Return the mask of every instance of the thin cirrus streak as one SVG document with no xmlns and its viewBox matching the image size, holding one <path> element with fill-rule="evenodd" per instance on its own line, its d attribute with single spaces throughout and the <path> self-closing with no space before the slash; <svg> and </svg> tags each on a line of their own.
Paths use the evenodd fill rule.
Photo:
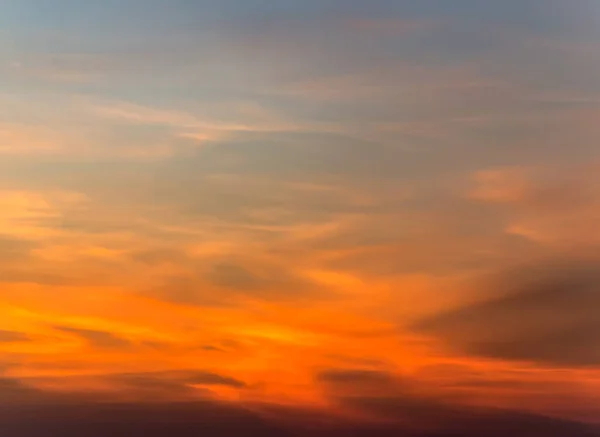
<svg viewBox="0 0 600 437">
<path fill-rule="evenodd" d="M 598 107 L 600 85 L 596 3 L 582 1 L 568 10 L 557 2 L 395 1 L 257 1 L 111 1 L 81 4 L 64 0 L 4 0 L 0 20 L 0 424 L 9 437 L 100 435 L 403 435 L 421 437 L 496 435 L 592 436 L 600 433 L 600 307 Z"/>
</svg>

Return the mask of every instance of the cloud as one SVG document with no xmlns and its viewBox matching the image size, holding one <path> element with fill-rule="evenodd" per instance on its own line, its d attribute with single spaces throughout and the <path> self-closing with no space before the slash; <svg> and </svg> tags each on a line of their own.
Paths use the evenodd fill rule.
<svg viewBox="0 0 600 437">
<path fill-rule="evenodd" d="M 593 379 L 596 371 L 592 369 L 569 369 L 515 364 L 511 362 L 497 362 L 493 364 L 488 360 L 468 360 L 462 359 L 460 364 L 437 364 L 424 366 L 411 375 L 423 389 L 436 395 L 448 404 L 457 405 L 468 405 L 474 407 L 498 407 L 498 399 L 511 399 L 506 405 L 509 409 L 538 414 L 544 414 L 577 420 L 594 420 L 598 413 L 598 394 L 596 389 L 587 390 L 586 386 L 588 378 Z M 554 396 L 547 396 L 551 392 Z"/>
<path fill-rule="evenodd" d="M 499 359 L 529 361 L 548 366 L 596 366 L 600 365 L 600 306 L 600 266 L 596 260 L 578 259 L 568 259 L 560 261 L 540 263 L 506 271 L 486 285 L 485 296 L 478 302 L 421 321 L 415 328 L 420 331 L 437 337 L 458 349 L 470 354 Z"/>
<path fill-rule="evenodd" d="M 252 104 L 241 102 L 221 103 L 225 108 L 207 105 L 192 112 L 173 109 L 163 109 L 159 107 L 151 107 L 125 102 L 109 102 L 104 104 L 96 103 L 90 104 L 89 111 L 103 117 L 110 118 L 134 124 L 149 125 L 161 125 L 173 127 L 180 136 L 215 141 L 223 138 L 228 134 L 251 132 L 279 132 L 299 130 L 308 127 L 296 121 L 285 120 L 282 116 L 258 103 Z"/>
<path fill-rule="evenodd" d="M 25 260 L 30 256 L 31 252 L 37 245 L 26 239 L 18 238 L 14 238 L 9 235 L 6 236 L 0 236 L 0 258 L 5 266 L 17 263 L 16 262 Z"/>
<path fill-rule="evenodd" d="M 599 243 L 595 237 L 597 228 L 596 217 L 600 208 L 598 201 L 598 189 L 597 164 L 594 160 L 591 164 L 572 166 L 540 166 L 528 168 L 499 168 L 476 172 L 474 186 L 468 197 L 472 199 L 502 208 L 507 221 L 506 232 L 540 244 L 559 247 L 592 246 Z"/>
<path fill-rule="evenodd" d="M 371 425 L 371 432 L 383 436 L 387 432 L 411 436 L 476 436 L 483 435 L 502 436 L 509 431 L 524 435 L 541 431 L 544 435 L 561 436 L 566 432 L 584 435 L 594 435 L 595 430 L 575 422 L 513 411 L 481 406 L 469 406 L 443 396 L 426 391 L 422 381 L 408 377 L 403 377 L 380 370 L 352 369 L 328 369 L 317 374 L 317 380 L 324 385 L 328 398 L 336 405 L 350 412 L 355 417 L 365 417 L 378 423 L 381 428 Z M 473 373 L 460 368 L 463 377 L 473 378 Z M 443 375 L 448 375 L 447 369 L 439 369 Z"/>
<path fill-rule="evenodd" d="M 208 371 L 194 370 L 168 370 L 130 373 L 113 373 L 70 375 L 63 373 L 53 376 L 43 376 L 17 378 L 13 377 L 0 378 L 0 406 L 34 404 L 47 407 L 56 402 L 60 404 L 70 404 L 80 402 L 84 404 L 103 403 L 120 403 L 132 405 L 193 402 L 204 401 L 217 403 L 214 391 L 225 390 L 240 392 L 248 386 L 239 379 Z"/>
<path fill-rule="evenodd" d="M 32 240 L 34 241 L 58 234 L 55 225 L 65 212 L 85 204 L 86 200 L 83 194 L 66 191 L 50 191 L 2 190 L 0 194 L 0 225 L 2 230 L 0 236 L 4 235 L 13 239 Z"/>
<path fill-rule="evenodd" d="M 88 401 L 84 402 L 53 405 L 49 404 L 27 408 L 12 407 L 4 408 L 0 421 L 2 428 L 8 437 L 36 437 L 51 434 L 56 434 L 68 437 L 74 437 L 84 434 L 92 437 L 109 435 L 117 437 L 136 435 L 158 436 L 173 435 L 190 435 L 212 433 L 227 437 L 245 435 L 282 437 L 287 434 L 277 425 L 264 420 L 260 416 L 235 406 L 206 402 L 172 404 L 166 403 L 150 405 L 96 403 Z"/>
<path fill-rule="evenodd" d="M 223 388 L 238 391 L 245 388 L 246 384 L 240 380 L 213 372 L 192 370 L 188 371 L 182 370 L 144 372 L 134 373 L 120 373 L 95 376 L 91 379 L 105 389 L 87 393 L 89 397 L 97 395 L 102 399 L 113 401 L 118 400 L 136 403 L 159 403 L 168 401 L 181 402 L 214 399 L 213 390 Z"/>
<path fill-rule="evenodd" d="M 475 187 L 469 194 L 470 198 L 487 202 L 502 203 L 518 203 L 524 200 L 530 193 L 531 187 L 528 179 L 526 170 L 521 168 L 502 168 L 482 171 L 477 172 L 474 176 Z"/>
<path fill-rule="evenodd" d="M 2 377 L 4 378 L 0 378 L 0 408 L 8 405 L 21 404 L 19 403 L 30 401 L 40 396 L 40 392 L 34 388 L 27 385 L 15 379 Z"/>
<path fill-rule="evenodd" d="M 597 429 L 576 422 L 535 415 L 510 412 L 498 412 L 474 414 L 468 411 L 460 411 L 456 412 L 457 421 L 450 420 L 446 422 L 446 426 L 441 430 L 425 432 L 421 435 L 429 437 L 452 437 L 456 436 L 473 437 L 484 435 L 492 437 L 502 437 L 508 434 L 527 435 L 536 435 L 554 437 L 569 435 L 585 437 L 592 437 L 598 434 Z"/>
<path fill-rule="evenodd" d="M 131 347 L 132 345 L 129 341 L 119 336 L 109 332 L 65 326 L 54 326 L 54 329 L 70 334 L 72 334 L 83 339 L 95 348 L 118 348 Z"/>
<path fill-rule="evenodd" d="M 232 290 L 233 292 L 254 294 L 258 296 L 265 295 L 275 297 L 280 294 L 283 299 L 287 295 L 293 298 L 298 293 L 315 291 L 318 286 L 307 278 L 294 274 L 293 270 L 281 265 L 257 262 L 251 262 L 256 270 L 255 272 L 245 267 L 241 264 L 231 261 L 232 262 L 217 262 L 209 272 L 207 280 L 212 284 L 220 288 Z"/>
<path fill-rule="evenodd" d="M 35 155 L 50 155 L 55 154 L 63 150 L 60 143 L 65 139 L 60 133 L 50 128 L 45 127 L 17 124 L 10 124 L 4 123 L 0 125 L 0 155 L 24 155 L 28 156 Z"/>
<path fill-rule="evenodd" d="M 396 377 L 386 372 L 371 370 L 360 370 L 362 369 L 352 370 L 331 369 L 322 372 L 317 375 L 317 380 L 324 383 L 343 384 L 362 384 L 366 383 L 370 385 L 374 384 L 379 385 L 385 385 L 394 384 L 396 381 Z"/>
<path fill-rule="evenodd" d="M 215 373 L 200 371 L 166 371 L 164 372 L 152 372 L 132 374 L 121 374 L 109 376 L 108 379 L 119 382 L 131 387 L 145 388 L 151 388 L 156 387 L 160 388 L 171 387 L 176 385 L 183 386 L 187 385 L 212 386 L 226 386 L 239 389 L 246 386 L 242 381 Z"/>
<path fill-rule="evenodd" d="M 268 253 L 268 244 L 267 247 L 257 247 L 252 257 L 239 254 L 237 248 L 226 256 L 210 253 L 206 256 L 192 257 L 179 264 L 181 274 L 172 274 L 164 276 L 160 284 L 149 289 L 143 293 L 163 300 L 197 306 L 227 305 L 248 299 L 255 299 L 272 302 L 289 302 L 300 299 L 304 301 L 312 297 L 321 297 L 328 292 L 319 283 L 288 264 Z"/>
<path fill-rule="evenodd" d="M 419 394 L 418 389 L 412 380 L 400 376 L 386 371 L 370 369 L 331 369 L 320 372 L 316 377 L 317 381 L 322 384 L 328 397 L 334 402 L 346 408 L 369 414 L 373 414 L 377 417 L 396 420 L 404 423 L 408 417 L 419 423 L 422 419 L 414 416 L 423 409 L 425 415 L 433 410 L 441 409 L 437 400 Z"/>
<path fill-rule="evenodd" d="M 386 195 L 372 195 L 370 205 L 364 207 L 364 214 L 347 215 L 352 218 L 341 222 L 336 228 L 318 238 L 305 242 L 305 246 L 318 253 L 329 255 L 321 257 L 323 263 L 333 270 L 351 272 L 368 277 L 371 281 L 416 274 L 431 276 L 448 277 L 452 275 L 477 272 L 487 268 L 495 268 L 518 257 L 529 258 L 536 248 L 532 242 L 505 233 L 506 216 L 488 205 L 479 204 L 437 187 L 433 189 L 415 186 L 415 193 L 404 198 L 388 199 Z"/>
<path fill-rule="evenodd" d="M 0 330 L 0 343 L 11 343 L 16 342 L 29 341 L 30 339 L 29 335 L 23 332 L 10 331 L 6 330 Z"/>
<path fill-rule="evenodd" d="M 501 437 L 509 433 L 517 435 L 542 435 L 550 437 L 596 437 L 599 429 L 574 422 L 513 412 L 426 408 L 416 416 L 423 421 L 420 425 L 397 421 L 380 423 L 281 405 L 250 404 L 243 406 L 214 402 L 207 399 L 194 402 L 178 403 L 157 402 L 140 404 L 123 402 L 117 403 L 100 402 L 79 397 L 47 396 L 39 392 L 37 402 L 27 404 L 17 403 L 2 406 L 0 425 L 8 437 L 39 437 L 50 434 L 72 437 L 84 434 L 91 437 L 111 435 L 117 437 L 136 435 L 159 437 L 170 435 L 198 435 L 208 433 L 226 437 L 241 436 L 283 437 L 307 435 L 318 437 L 373 436 L 390 437 L 400 435 L 411 437 L 474 437 L 485 435 Z M 357 406 L 380 412 L 385 411 L 389 418 L 397 419 L 406 406 L 406 402 L 382 399 L 353 400 Z M 4 388 L 13 394 L 23 389 L 8 380 L 0 385 L 0 394 Z"/>
<path fill-rule="evenodd" d="M 215 265 L 209 275 L 209 281 L 218 286 L 240 290 L 258 290 L 267 283 L 242 266 L 232 263 L 222 263 Z"/>
<path fill-rule="evenodd" d="M 457 435 L 480 435 L 509 427 L 517 435 L 560 426 L 550 419 L 489 416 L 457 404 L 511 405 L 542 400 L 541 389 L 557 400 L 557 415 L 586 410 L 588 397 L 567 396 L 578 389 L 596 391 L 597 375 L 572 368 L 545 380 L 547 368 L 596 366 L 597 301 L 581 291 L 585 286 L 564 278 L 561 293 L 514 290 L 522 274 L 506 272 L 507 287 L 494 278 L 475 295 L 461 286 L 480 273 L 546 254 L 597 250 L 598 179 L 570 177 L 566 162 L 597 154 L 598 51 L 589 37 L 585 56 L 575 39 L 583 33 L 532 2 L 433 2 L 333 0 L 223 0 L 156 2 L 107 0 L 70 8 L 63 0 L 52 0 L 39 9 L 8 0 L 8 30 L 0 31 L 0 82 L 5 84 L 0 113 L 0 180 L 7 190 L 0 192 L 0 296 L 2 360 L 13 363 L 9 370 L 24 379 L 6 393 L 36 387 L 83 391 L 89 402 L 236 399 L 249 410 L 248 399 L 329 403 L 321 414 L 341 426 L 324 435 L 428 434 L 427 421 L 438 421 Z M 105 423 L 120 411 L 85 410 L 81 424 L 60 422 L 74 434 L 124 432 L 211 433 L 210 416 L 186 414 L 179 429 L 177 407 L 129 405 L 118 423 Z M 450 358 L 486 367 L 472 375 L 445 369 L 416 381 L 392 370 Z M 391 423 L 389 429 L 353 426 L 332 413 Z M 29 437 L 19 423 L 52 433 L 27 415 L 14 417 L 14 435 Z M 407 332 L 410 321 L 441 312 L 418 327 Z M 578 277 L 575 266 L 543 267 Z M 525 367 L 540 375 L 536 378 L 507 370 Z M 150 372 L 156 369 L 199 368 L 207 371 Z M 246 420 L 225 412 L 224 426 Z M 537 166 L 566 178 L 537 175 Z M 472 189 L 463 189 L 465 175 L 474 175 Z M 83 193 L 73 201 L 60 198 L 61 193 Z M 296 434 L 309 435 L 299 423 Z"/>
</svg>

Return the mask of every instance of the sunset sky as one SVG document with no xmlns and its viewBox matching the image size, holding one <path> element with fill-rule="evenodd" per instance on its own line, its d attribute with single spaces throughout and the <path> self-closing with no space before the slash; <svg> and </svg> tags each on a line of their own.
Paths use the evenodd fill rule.
<svg viewBox="0 0 600 437">
<path fill-rule="evenodd" d="M 150 422 L 156 435 L 192 435 L 194 425 L 217 436 L 240 429 L 264 435 L 290 430 L 298 435 L 346 435 L 344 427 L 422 435 L 476 435 L 589 436 L 600 428 L 600 2 L 593 0 L 0 0 L 0 434 L 7 437 L 81 436 L 72 430 L 108 426 L 106 435 L 134 435 Z"/>
</svg>

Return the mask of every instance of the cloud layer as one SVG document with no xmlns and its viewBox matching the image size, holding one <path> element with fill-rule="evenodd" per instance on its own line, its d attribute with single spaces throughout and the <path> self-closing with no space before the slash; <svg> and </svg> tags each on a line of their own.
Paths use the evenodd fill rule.
<svg viewBox="0 0 600 437">
<path fill-rule="evenodd" d="M 600 52 L 597 47 L 599 7 L 587 0 L 566 9 L 559 1 L 392 1 L 304 0 L 104 1 L 78 5 L 66 0 L 3 0 L 0 21 L 0 401 L 0 420 L 15 437 L 33 437 L 62 427 L 63 434 L 193 433 L 201 429 L 261 435 L 396 435 L 435 436 L 496 434 L 587 435 L 584 423 L 598 423 L 600 386 L 599 159 Z"/>
<path fill-rule="evenodd" d="M 490 298 L 434 317 L 419 324 L 419 328 L 445 338 L 472 353 L 497 358 L 523 360 L 557 366 L 598 366 L 600 362 L 600 346 L 598 339 L 600 324 L 600 314 L 598 310 L 600 301 L 600 270 L 597 262 L 586 260 L 569 260 L 545 263 L 507 271 L 497 277 L 490 286 Z"/>
</svg>

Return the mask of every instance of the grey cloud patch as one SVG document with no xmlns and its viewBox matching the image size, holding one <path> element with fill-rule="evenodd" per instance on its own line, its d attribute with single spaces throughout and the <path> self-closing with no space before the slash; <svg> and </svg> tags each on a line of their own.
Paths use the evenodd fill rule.
<svg viewBox="0 0 600 437">
<path fill-rule="evenodd" d="M 390 373 L 374 370 L 363 370 L 359 369 L 353 370 L 329 369 L 318 374 L 316 379 L 320 382 L 338 384 L 377 384 L 394 384 L 396 381 L 396 377 Z"/>
<path fill-rule="evenodd" d="M 209 280 L 216 285 L 241 290 L 254 290 L 268 284 L 268 279 L 263 279 L 257 276 L 242 266 L 232 263 L 223 263 L 215 265 L 209 275 Z"/>
<path fill-rule="evenodd" d="M 31 251 L 36 247 L 36 243 L 29 241 L 0 234 L 0 260 L 2 264 L 0 268 L 0 283 L 11 283 L 20 282 L 28 275 L 22 271 L 20 266 L 31 259 Z"/>
<path fill-rule="evenodd" d="M 144 290 L 143 293 L 158 299 L 185 305 L 221 305 L 225 299 L 221 296 L 215 296 L 207 291 L 203 285 L 201 280 L 197 277 L 191 275 L 182 277 L 172 277 L 168 278 L 162 283 L 155 287 L 148 290 Z"/>
<path fill-rule="evenodd" d="M 241 388 L 245 386 L 245 383 L 237 379 L 220 375 L 206 372 L 207 373 L 196 373 L 189 376 L 188 377 L 187 381 L 192 384 L 203 385 L 221 385 L 233 387 L 237 388 Z"/>
<path fill-rule="evenodd" d="M 150 249 L 136 251 L 131 254 L 131 258 L 135 261 L 148 266 L 154 267 L 163 264 L 190 262 L 190 260 L 188 256 L 180 250 L 173 248 L 152 248 Z"/>
<path fill-rule="evenodd" d="M 322 251 L 336 250 L 337 255 L 326 261 L 335 269 L 357 271 L 381 277 L 409 273 L 421 273 L 442 275 L 459 271 L 474 270 L 496 266 L 512 260 L 517 256 L 527 256 L 536 249 L 531 242 L 516 236 L 506 235 L 505 230 L 508 219 L 506 214 L 500 213 L 489 205 L 477 204 L 460 198 L 436 186 L 432 192 L 407 200 L 394 211 L 373 212 L 354 222 L 351 226 L 343 228 L 310 242 L 311 248 Z"/>
<path fill-rule="evenodd" d="M 447 342 L 453 347 L 471 354 L 500 359 L 532 361 L 553 366 L 600 366 L 600 263 L 592 261 L 567 260 L 559 262 L 545 263 L 507 271 L 492 280 L 489 299 L 423 320 L 414 327 L 418 331 L 435 336 Z"/>
<path fill-rule="evenodd" d="M 72 189 L 85 192 L 96 201 L 132 207 L 131 199 L 135 198 L 134 207 L 139 208 L 140 214 L 146 214 L 150 211 L 176 214 L 178 219 L 191 223 L 200 219 L 219 220 L 213 224 L 220 231 L 242 227 L 246 233 L 261 241 L 273 240 L 282 234 L 274 226 L 289 226 L 295 224 L 318 223 L 329 220 L 342 213 L 364 213 L 364 207 L 355 203 L 356 188 L 364 194 L 369 194 L 368 188 L 372 185 L 370 181 L 361 180 L 362 185 L 351 178 L 343 180 L 323 174 L 322 178 L 306 173 L 292 175 L 288 172 L 280 173 L 252 171 L 253 164 L 244 158 L 230 168 L 221 168 L 216 161 L 220 155 L 229 155 L 218 146 L 214 152 L 210 147 L 192 156 L 176 157 L 144 166 L 130 164 L 128 168 L 115 170 L 99 164 L 97 168 L 86 168 L 84 172 L 74 166 L 65 167 L 64 171 L 71 175 L 71 181 L 64 181 Z M 104 226 L 112 232 L 141 232 L 161 238 L 169 238 L 162 241 L 162 248 L 157 247 L 151 250 L 155 254 L 133 253 L 137 260 L 150 262 L 160 257 L 160 250 L 167 252 L 172 249 L 172 239 L 176 234 L 175 230 L 161 232 L 144 221 L 138 223 L 126 222 L 121 216 L 117 219 L 89 214 L 76 216 L 72 214 L 68 218 L 75 229 L 93 232 L 105 232 Z M 261 160 L 251 150 L 253 146 L 240 141 L 239 149 L 241 154 L 251 153 L 250 160 Z M 294 153 L 283 145 L 281 149 L 268 151 L 279 155 Z"/>
<path fill-rule="evenodd" d="M 243 137 L 222 142 L 204 150 L 198 151 L 196 155 L 173 161 L 175 171 L 187 171 L 192 168 L 197 172 L 236 172 L 249 175 L 256 174 L 269 175 L 290 180 L 312 178 L 330 179 L 342 176 L 365 179 L 370 179 L 381 176 L 395 176 L 401 171 L 409 171 L 412 167 L 400 158 L 404 156 L 402 149 L 392 149 L 379 144 L 339 134 L 301 133 L 281 133 L 259 134 L 246 133 Z"/>
<path fill-rule="evenodd" d="M 60 331 L 75 335 L 82 338 L 91 344 L 97 347 L 108 348 L 117 348 L 130 347 L 131 343 L 127 340 L 109 332 L 63 326 L 54 326 L 54 328 Z"/>
<path fill-rule="evenodd" d="M 210 352 L 225 352 L 225 349 L 215 346 L 210 345 L 206 345 L 201 347 L 202 350 Z"/>
<path fill-rule="evenodd" d="M 30 337 L 27 334 L 20 332 L 4 330 L 0 330 L 0 343 L 11 343 L 16 342 L 29 341 Z"/>
<path fill-rule="evenodd" d="M 232 259 L 211 259 L 201 263 L 196 260 L 191 260 L 187 268 L 188 273 L 167 278 L 161 285 L 143 292 L 159 299 L 190 305 L 199 305 L 218 306 L 236 304 L 236 298 L 242 296 L 250 296 L 254 298 L 275 301 L 285 301 L 291 299 L 304 299 L 315 295 L 316 291 L 323 291 L 319 285 L 293 272 L 288 267 L 270 259 L 248 262 L 248 268 L 245 260 L 232 257 Z M 220 291 L 215 293 L 215 287 Z"/>
<path fill-rule="evenodd" d="M 246 385 L 241 381 L 231 377 L 221 375 L 216 373 L 200 371 L 177 371 L 175 372 L 153 372 L 143 373 L 121 374 L 109 376 L 108 379 L 122 383 L 128 386 L 147 389 L 170 389 L 176 387 L 182 388 L 191 385 L 214 386 L 227 386 L 237 388 L 242 388 Z"/>
<path fill-rule="evenodd" d="M 261 263 L 251 270 L 242 264 L 235 261 L 224 261 L 214 265 L 208 274 L 208 278 L 209 282 L 217 286 L 230 289 L 235 292 L 246 292 L 273 297 L 280 295 L 283 299 L 287 295 L 295 295 L 304 291 L 307 292 L 317 286 L 287 270 L 283 267 L 275 263 Z"/>
<path fill-rule="evenodd" d="M 0 235 L 0 259 L 10 261 L 16 259 L 20 259 L 27 258 L 30 252 L 35 246 L 35 244 L 29 241 Z"/>
</svg>

